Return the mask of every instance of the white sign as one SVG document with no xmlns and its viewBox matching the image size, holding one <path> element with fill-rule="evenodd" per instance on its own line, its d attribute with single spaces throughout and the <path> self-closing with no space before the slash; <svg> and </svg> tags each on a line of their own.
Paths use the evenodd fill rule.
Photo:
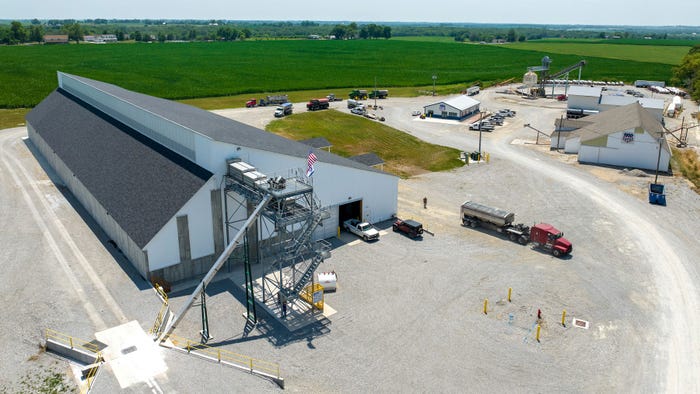
<svg viewBox="0 0 700 394">
<path fill-rule="evenodd" d="M 323 292 L 322 290 L 320 291 L 315 291 L 313 294 L 313 303 L 315 304 L 320 302 L 323 301 Z"/>
</svg>

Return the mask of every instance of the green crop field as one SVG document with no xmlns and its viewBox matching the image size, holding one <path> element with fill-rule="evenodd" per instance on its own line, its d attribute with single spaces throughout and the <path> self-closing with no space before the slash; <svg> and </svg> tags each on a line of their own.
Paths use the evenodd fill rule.
<svg viewBox="0 0 700 394">
<path fill-rule="evenodd" d="M 645 45 L 641 44 L 624 44 L 612 43 L 608 40 L 603 42 L 597 41 L 584 41 L 542 40 L 507 44 L 507 47 L 516 49 L 537 51 L 558 54 L 575 55 L 587 59 L 593 57 L 624 60 L 672 65 L 677 65 L 693 46 L 685 42 L 685 46 L 676 41 L 671 45 L 662 44 L 662 40 L 652 40 L 656 45 L 649 43 Z M 567 63 L 557 61 L 551 65 L 554 69 L 567 67 Z M 549 55 L 556 61 L 556 56 Z M 641 77 L 638 79 L 647 79 Z"/>
<path fill-rule="evenodd" d="M 465 164 L 459 160 L 459 151 L 452 148 L 430 144 L 408 134 L 360 116 L 347 114 L 334 110 L 313 112 L 304 112 L 273 121 L 268 125 L 267 130 L 293 140 L 300 140 L 324 136 L 332 145 L 332 152 L 345 157 L 372 152 L 377 154 L 385 161 L 384 170 L 402 177 L 407 177 L 429 171 L 441 171 L 460 167 Z M 369 134 L 373 138 L 366 138 Z"/>
<path fill-rule="evenodd" d="M 456 45 L 452 43 L 388 40 L 356 40 L 342 41 L 281 40 L 201 43 L 34 46 L 0 46 L 0 108 L 33 107 L 56 87 L 56 70 L 62 71 L 116 84 L 125 88 L 169 99 L 180 99 L 325 89 L 342 95 L 351 87 L 371 88 L 376 78 L 380 88 L 425 86 L 432 84 L 431 76 L 436 73 L 439 85 L 471 84 L 476 81 L 487 82 L 521 77 L 528 66 L 537 65 L 549 48 L 533 46 L 528 50 L 496 45 Z M 611 59 L 612 54 L 601 53 L 603 57 L 585 56 L 589 63 L 584 72 L 585 79 L 633 81 L 637 79 L 668 80 L 671 76 L 670 63 L 650 62 L 646 56 L 635 61 Z M 580 59 L 580 55 L 560 54 L 554 58 L 554 67 L 572 64 Z M 683 55 L 677 54 L 674 65 Z"/>
</svg>

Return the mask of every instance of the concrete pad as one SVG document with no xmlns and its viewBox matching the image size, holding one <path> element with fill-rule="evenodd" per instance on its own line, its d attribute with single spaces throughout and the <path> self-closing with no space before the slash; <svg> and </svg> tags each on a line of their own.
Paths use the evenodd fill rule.
<svg viewBox="0 0 700 394">
<path fill-rule="evenodd" d="M 273 317 L 287 329 L 292 332 L 333 315 L 338 312 L 324 301 L 324 311 L 319 311 L 313 308 L 307 303 L 299 298 L 287 303 L 287 312 L 286 317 L 282 317 L 282 307 L 277 301 L 277 297 L 268 295 L 266 301 L 262 303 L 262 292 L 263 288 L 262 277 L 254 282 L 255 299 L 258 305 L 264 308 L 269 315 Z M 277 278 L 278 273 L 273 273 L 267 276 L 273 278 Z M 286 282 L 292 279 L 285 277 L 284 281 Z"/>
<path fill-rule="evenodd" d="M 102 352 L 107 367 L 111 369 L 118 381 L 120 387 L 124 389 L 139 383 L 153 384 L 154 378 L 158 375 L 164 374 L 167 370 L 167 366 L 164 360 L 163 349 L 157 345 L 147 333 L 142 329 L 136 320 L 131 322 L 96 333 L 96 338 L 107 345 Z"/>
</svg>

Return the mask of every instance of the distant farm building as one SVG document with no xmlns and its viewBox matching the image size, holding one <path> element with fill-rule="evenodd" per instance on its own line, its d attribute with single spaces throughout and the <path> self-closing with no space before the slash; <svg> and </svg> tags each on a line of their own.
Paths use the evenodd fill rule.
<svg viewBox="0 0 700 394">
<path fill-rule="evenodd" d="M 660 171 L 667 171 L 671 154 L 669 145 L 663 136 L 664 130 L 660 122 L 637 102 L 579 119 L 575 120 L 559 120 L 558 125 L 559 129 L 552 133 L 551 138 L 553 147 L 564 147 L 565 152 L 578 154 L 578 161 L 582 163 L 600 164 L 651 170 L 656 170 L 658 160 Z"/>
<path fill-rule="evenodd" d="M 434 103 L 424 107 L 424 114 L 429 117 L 448 119 L 461 120 L 479 112 L 480 102 L 466 95 L 462 95 L 447 100 Z"/>
<path fill-rule="evenodd" d="M 68 35 L 45 35 L 43 39 L 45 44 L 67 44 L 69 43 L 69 39 Z"/>
<path fill-rule="evenodd" d="M 573 86 L 569 88 L 567 106 L 567 115 L 577 117 L 589 115 L 637 102 L 644 108 L 650 112 L 658 121 L 662 121 L 664 109 L 664 99 L 637 97 L 628 95 L 616 94 L 605 94 L 602 87 L 598 86 Z"/>
</svg>

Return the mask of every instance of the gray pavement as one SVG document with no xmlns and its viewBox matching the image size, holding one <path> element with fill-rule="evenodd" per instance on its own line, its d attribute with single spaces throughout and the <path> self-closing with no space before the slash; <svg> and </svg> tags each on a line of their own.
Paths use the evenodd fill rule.
<svg viewBox="0 0 700 394">
<path fill-rule="evenodd" d="M 493 132 L 482 134 L 482 145 L 492 160 L 447 172 L 426 174 L 399 182 L 399 217 L 417 219 L 436 234 L 416 241 L 390 231 L 390 223 L 379 223 L 384 230 L 379 242 L 365 243 L 345 234 L 334 241 L 333 256 L 318 269 L 338 272 L 339 291 L 326 295 L 326 300 L 338 313 L 292 333 L 264 311 L 256 328 L 245 327 L 241 269 L 223 270 L 207 291 L 212 346 L 280 364 L 287 390 L 311 392 L 405 391 L 480 392 L 486 391 L 589 392 L 630 392 L 691 391 L 698 386 L 700 343 L 697 317 L 700 275 L 696 257 L 700 252 L 695 236 L 700 198 L 682 179 L 666 176 L 668 207 L 649 206 L 645 197 L 649 178 L 620 174 L 619 169 L 580 165 L 570 156 L 548 151 L 548 145 L 534 145 L 535 133 L 522 127 L 523 122 L 548 131 L 565 105 L 551 100 L 526 101 L 485 90 L 477 97 L 488 109 L 511 108 L 519 113 Z M 7 358 L 0 368 L 0 387 L 16 385 L 18 377 L 38 364 L 51 366 L 55 358 L 44 356 L 28 361 L 37 350 L 45 326 L 92 340 L 97 331 L 135 320 L 147 331 L 160 307 L 158 299 L 93 225 L 49 179 L 23 142 L 24 129 L 0 131 L 0 193 L 0 219 L 15 230 L 0 234 L 0 254 L 3 264 L 1 314 L 16 316 L 15 322 L 0 321 Z M 94 391 L 173 392 L 277 391 L 271 382 L 163 348 L 162 355 L 168 369 L 149 380 L 123 389 L 106 367 Z M 514 211 L 520 222 L 551 222 L 575 244 L 572 258 L 558 259 L 531 247 L 515 244 L 489 232 L 465 228 L 459 225 L 459 205 L 467 198 Z M 409 112 L 435 100 L 431 97 L 380 100 L 388 124 L 428 141 L 469 151 L 475 150 L 479 135 L 465 125 L 416 120 Z M 194 307 L 174 333 L 194 340 L 201 328 L 199 310 Z M 194 286 L 182 285 L 170 295 L 176 311 Z M 223 114 L 262 123 L 255 111 L 231 110 Z M 96 274 L 88 275 L 70 242 L 71 238 Z M 541 342 L 534 340 L 537 309 L 543 311 Z M 588 330 L 571 326 L 573 316 L 591 322 Z M 563 309 L 569 317 L 566 328 L 559 325 Z M 488 315 L 482 313 L 484 298 L 489 300 Z M 508 287 L 513 287 L 512 303 L 506 301 Z M 428 197 L 428 209 L 422 209 L 422 197 Z M 83 288 L 82 299 L 74 281 Z"/>
</svg>

